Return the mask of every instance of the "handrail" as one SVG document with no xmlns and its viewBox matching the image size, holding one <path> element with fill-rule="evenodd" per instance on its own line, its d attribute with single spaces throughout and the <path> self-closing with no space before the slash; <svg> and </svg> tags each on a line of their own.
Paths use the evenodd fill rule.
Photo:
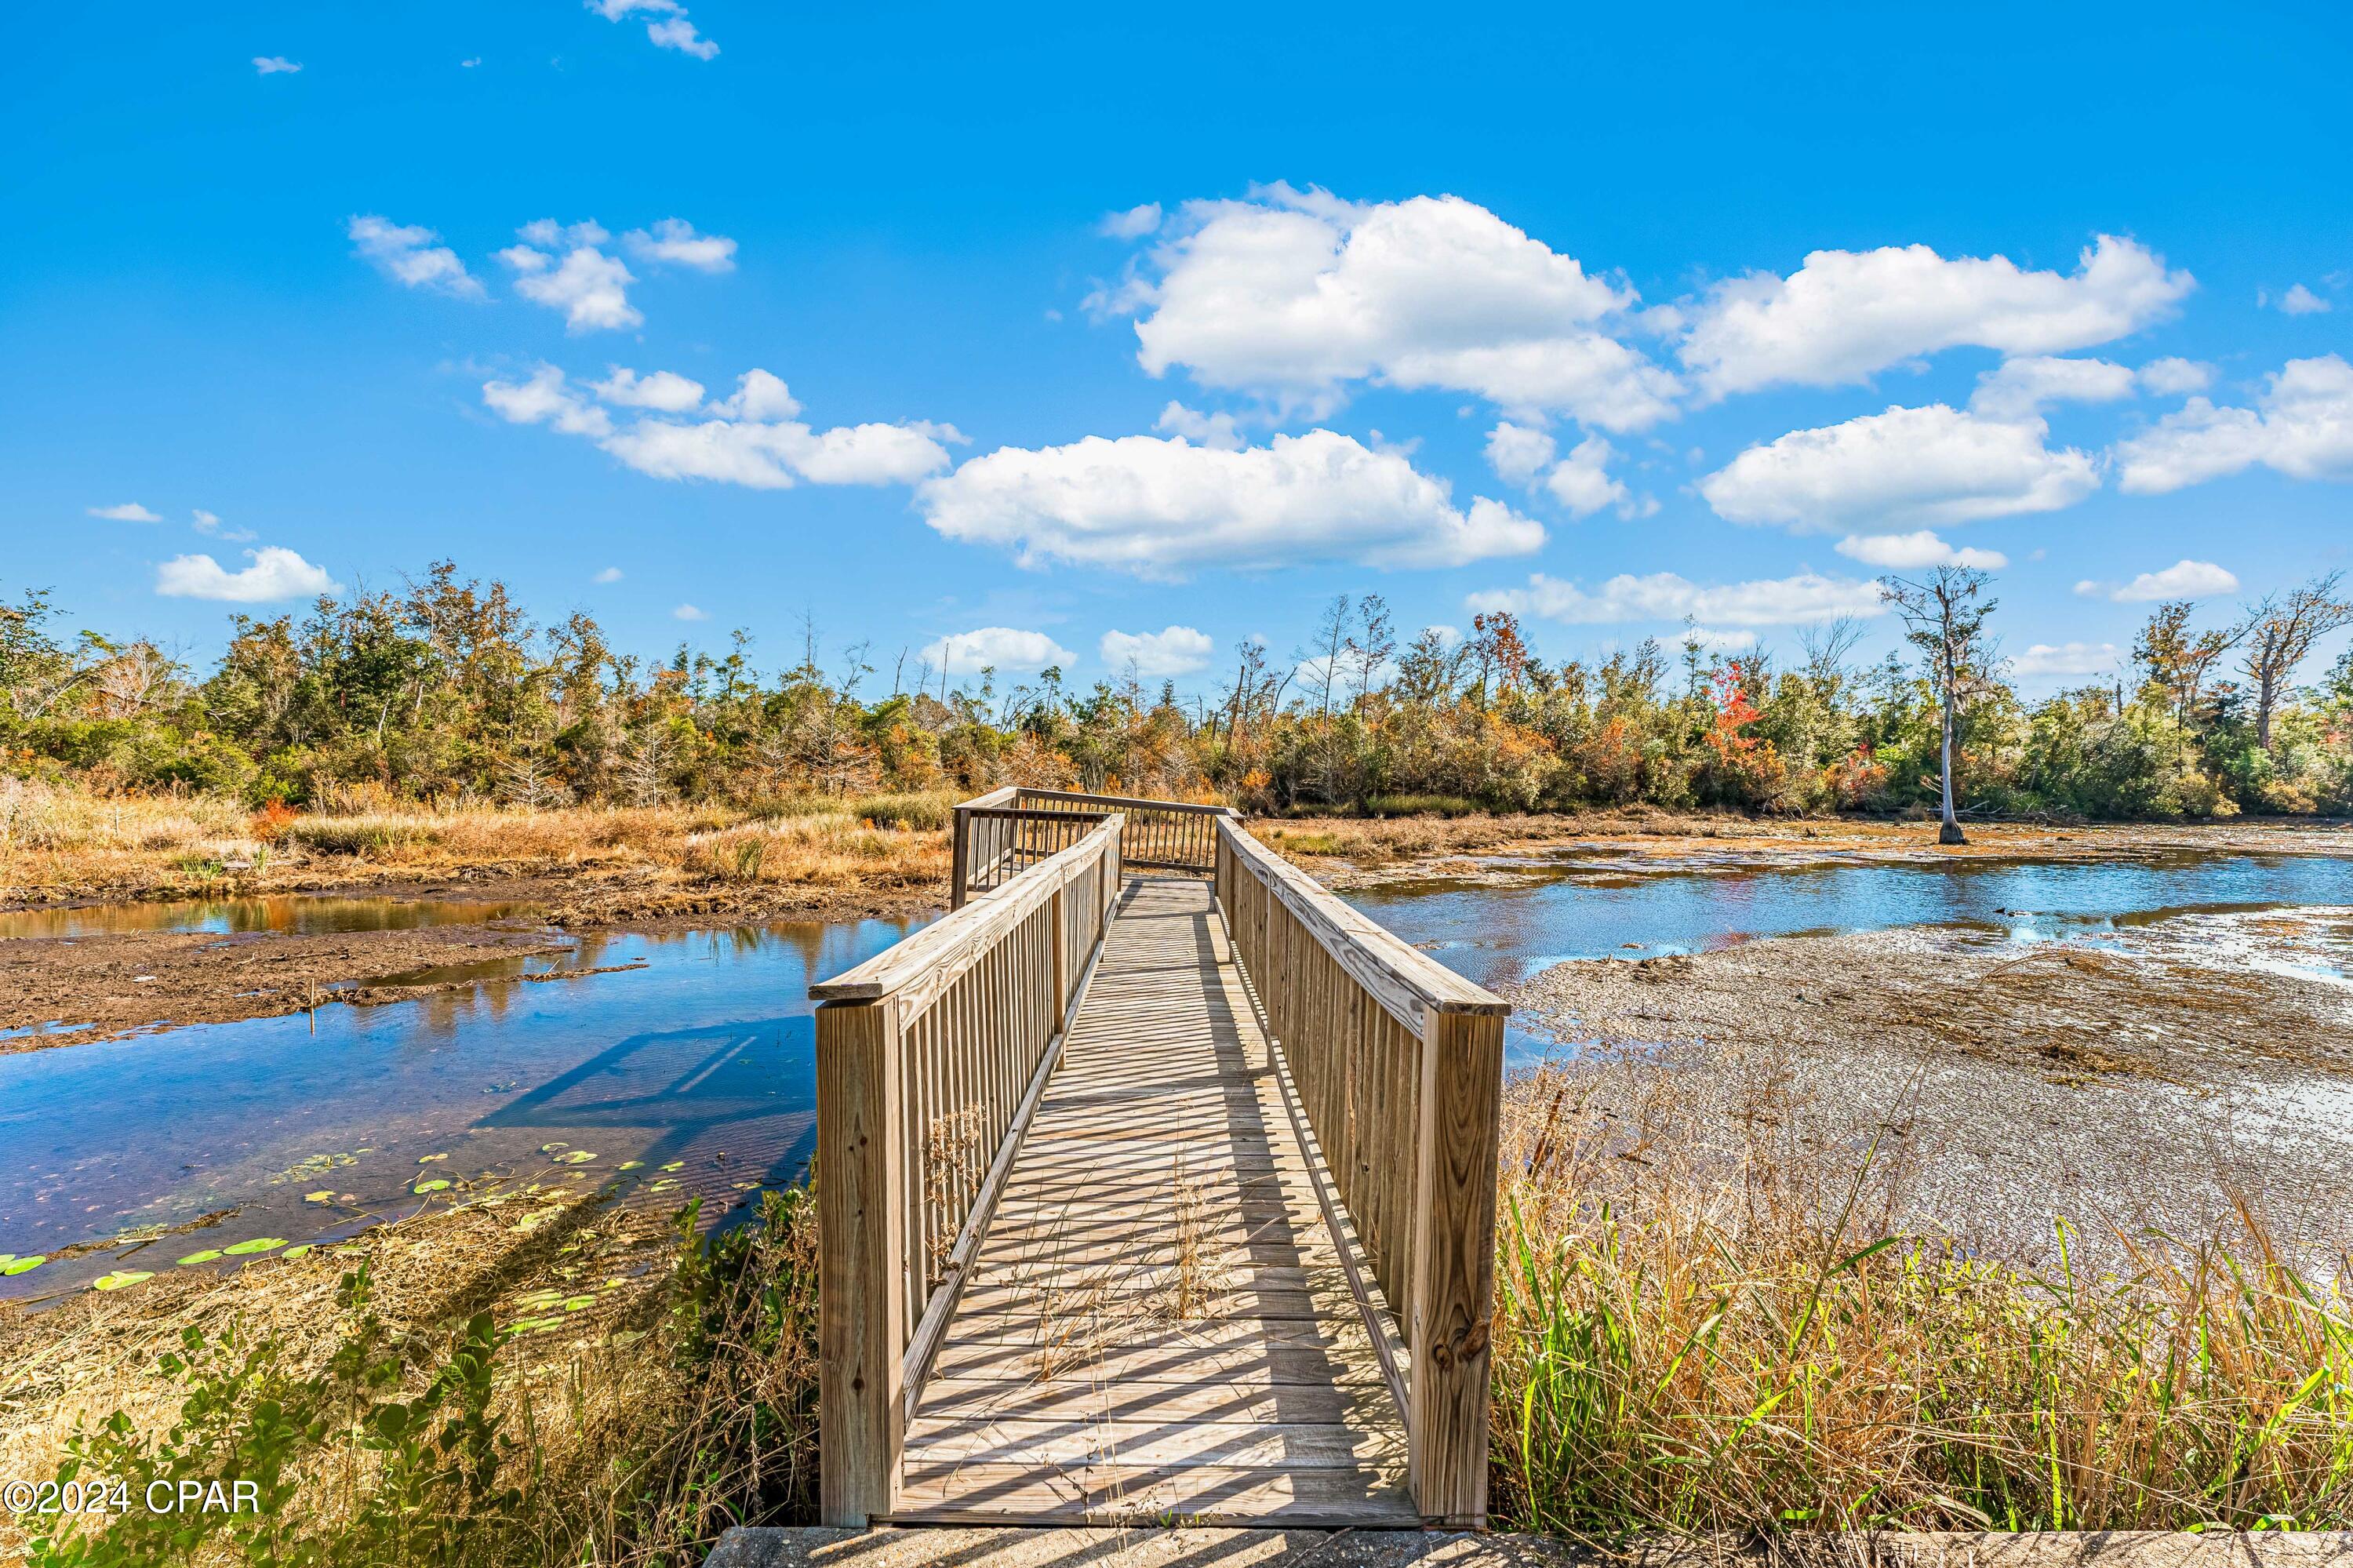
<svg viewBox="0 0 2353 1568">
<path fill-rule="evenodd" d="M 954 807 L 950 908 L 960 908 L 969 897 L 989 892 L 1029 864 L 1064 848 L 1069 829 L 1064 820 L 1119 812 L 1128 818 L 1123 850 L 1126 865 L 1208 874 L 1214 863 L 1213 823 L 1240 816 L 1231 807 L 1008 785 Z"/>
<path fill-rule="evenodd" d="M 1424 1517 L 1476 1527 L 1485 1522 L 1489 1362 L 1504 1023 L 1510 1004 L 1431 959 L 1342 902 L 1230 821 L 1217 823 L 1216 896 L 1237 956 L 1273 1037 L 1337 1198 L 1404 1342 L 1403 1365 L 1394 1365 L 1383 1323 L 1373 1323 L 1375 1343 L 1405 1405 L 1409 1482 Z"/>
<path fill-rule="evenodd" d="M 1113 814 L 1094 824 L 1080 841 L 849 971 L 809 987 L 816 1001 L 820 1328 L 820 1510 L 827 1523 L 861 1523 L 895 1503 L 905 1425 L 1022 1138 L 1062 1048 L 1067 1023 L 1092 977 L 1121 886 L 1124 818 Z"/>
</svg>

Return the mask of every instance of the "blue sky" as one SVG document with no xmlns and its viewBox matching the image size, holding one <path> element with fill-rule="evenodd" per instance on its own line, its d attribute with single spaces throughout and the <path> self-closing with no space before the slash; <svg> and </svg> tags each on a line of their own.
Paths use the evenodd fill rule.
<svg viewBox="0 0 2353 1568">
<path fill-rule="evenodd" d="M 233 610 L 279 614 L 325 584 L 389 586 L 439 556 L 512 583 L 543 619 L 581 606 L 648 652 L 749 628 L 765 664 L 790 662 L 809 609 L 829 650 L 869 638 L 886 673 L 902 647 L 1025 675 L 1055 649 L 1088 681 L 1124 664 L 1202 685 L 1252 633 L 1287 654 L 1331 593 L 1380 591 L 1405 630 L 1513 608 L 1547 657 L 1579 656 L 1696 622 L 1724 643 L 1793 651 L 1805 621 L 1870 603 L 1880 570 L 1998 556 L 2005 646 L 2031 689 L 2109 670 L 2156 594 L 2190 593 L 2212 613 L 2348 560 L 2353 451 L 2353 132 L 2343 7 L 1699 8 L 1680 18 L 1493 8 L 1434 33 L 1427 8 L 826 9 L 710 0 L 517 0 L 502 5 L 48 7 L 21 16 L 0 100 L 8 245 L 0 248 L 0 594 L 50 586 L 71 620 L 211 655 Z"/>
</svg>

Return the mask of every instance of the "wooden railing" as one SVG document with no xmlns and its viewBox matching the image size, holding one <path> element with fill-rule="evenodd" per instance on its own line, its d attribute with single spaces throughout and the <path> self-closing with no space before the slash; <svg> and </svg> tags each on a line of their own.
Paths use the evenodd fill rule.
<svg viewBox="0 0 2353 1568">
<path fill-rule="evenodd" d="M 1215 823 L 1238 816 L 1232 808 L 1008 786 L 955 807 L 951 908 L 961 907 L 966 899 L 1002 885 L 1029 867 L 1061 851 L 1083 834 L 1088 825 L 1115 811 L 1124 816 L 1124 853 L 1126 866 L 1210 873 L 1215 862 Z"/>
<path fill-rule="evenodd" d="M 1282 1054 L 1329 1182 L 1323 1195 L 1336 1229 L 1345 1229 L 1343 1255 L 1354 1274 L 1359 1252 L 1381 1294 L 1395 1327 L 1367 1313 L 1377 1349 L 1406 1417 L 1409 1470 L 1416 1501 L 1423 1516 L 1476 1527 L 1485 1522 L 1491 1319 L 1504 1026 L 1509 1004 L 1437 963 L 1336 898 L 1229 820 L 1217 822 L 1215 890 L 1235 951 Z"/>
<path fill-rule="evenodd" d="M 1072 842 L 866 963 L 810 989 L 816 1012 L 820 1299 L 821 1513 L 828 1523 L 860 1523 L 892 1508 L 906 1420 L 1036 1104 L 1059 1056 L 1066 1022 L 1091 974 L 1122 885 L 1124 819 L 1115 814 L 1087 819 Z"/>
</svg>

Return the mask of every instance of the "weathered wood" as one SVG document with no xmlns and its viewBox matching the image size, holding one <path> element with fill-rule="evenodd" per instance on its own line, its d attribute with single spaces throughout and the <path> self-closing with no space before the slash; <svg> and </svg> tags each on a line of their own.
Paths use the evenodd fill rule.
<svg viewBox="0 0 2353 1568">
<path fill-rule="evenodd" d="M 893 1003 L 820 1006 L 817 1014 L 818 1108 L 820 1333 L 821 1516 L 828 1524 L 858 1525 L 894 1506 L 903 1434 L 902 1375 L 905 1303 L 898 1263 L 905 1243 L 899 1041 Z"/>
<path fill-rule="evenodd" d="M 1415 1494 L 1425 1513 L 1452 1524 L 1482 1528 L 1485 1522 L 1491 1351 L 1490 1343 L 1503 1038 L 1500 1016 L 1437 1014 L 1424 1044 L 1410 1320 L 1411 1388 L 1408 1418 Z"/>
<path fill-rule="evenodd" d="M 976 1464 L 945 1460 L 910 1466 L 898 1519 L 904 1520 L 963 1520 L 992 1518 L 1051 1522 L 1144 1522 L 1177 1515 L 1198 1523 L 1265 1521 L 1325 1528 L 1396 1528 L 1419 1522 L 1404 1484 L 1404 1466 L 1395 1463 L 1361 1463 L 1345 1468 L 1295 1470 L 1276 1467 L 1222 1466 L 1164 1467 L 1105 1464 L 1052 1467 Z"/>
</svg>

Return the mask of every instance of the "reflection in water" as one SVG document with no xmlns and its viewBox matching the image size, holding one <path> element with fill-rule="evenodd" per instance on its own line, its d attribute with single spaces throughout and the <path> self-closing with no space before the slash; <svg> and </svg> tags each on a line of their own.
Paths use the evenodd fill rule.
<svg viewBox="0 0 2353 1568">
<path fill-rule="evenodd" d="M 381 1007 L 321 1009 L 313 1024 L 303 1015 L 177 1029 L 154 1035 L 0 1058 L 0 1251 L 28 1255 L 236 1206 L 240 1213 L 203 1236 L 205 1248 L 258 1234 L 302 1239 L 417 1206 L 417 1181 L 533 1171 L 590 1186 L 633 1160 L 667 1205 L 702 1195 L 713 1213 L 752 1183 L 790 1180 L 806 1161 L 813 1117 L 813 1028 L 806 986 L 886 948 L 921 923 L 870 921 L 838 925 L 798 924 L 670 935 L 586 933 L 563 968 L 645 963 L 643 969 L 537 983 L 492 980 Z M 112 1257 L 100 1255 L 5 1280 L 0 1293 L 43 1293 L 105 1271 Z M 595 1157 L 565 1168 L 543 1149 Z"/>
<path fill-rule="evenodd" d="M 1512 985 L 1556 962 L 1609 958 L 1640 959 L 1718 949 L 1757 938 L 1871 930 L 1921 924 L 1973 926 L 2020 942 L 2085 938 L 2187 911 L 2353 903 L 2353 859 L 2317 856 L 2180 855 L 2130 862 L 2048 863 L 1978 861 L 1658 871 L 1629 876 L 1620 862 L 1599 873 L 1581 870 L 1573 857 L 1553 879 L 1507 888 L 1431 883 L 1349 894 L 1350 903 L 1459 972 L 1490 988 Z M 1540 1055 L 1551 1042 L 1514 1032 L 1510 1045 Z"/>
<path fill-rule="evenodd" d="M 0 913 L 0 939 L 74 938 L 116 934 L 190 932 L 227 935 L 267 932 L 316 935 L 411 929 L 504 919 L 530 906 L 503 902 L 293 895 L 226 899 L 106 905 L 77 908 L 23 910 Z"/>
</svg>

